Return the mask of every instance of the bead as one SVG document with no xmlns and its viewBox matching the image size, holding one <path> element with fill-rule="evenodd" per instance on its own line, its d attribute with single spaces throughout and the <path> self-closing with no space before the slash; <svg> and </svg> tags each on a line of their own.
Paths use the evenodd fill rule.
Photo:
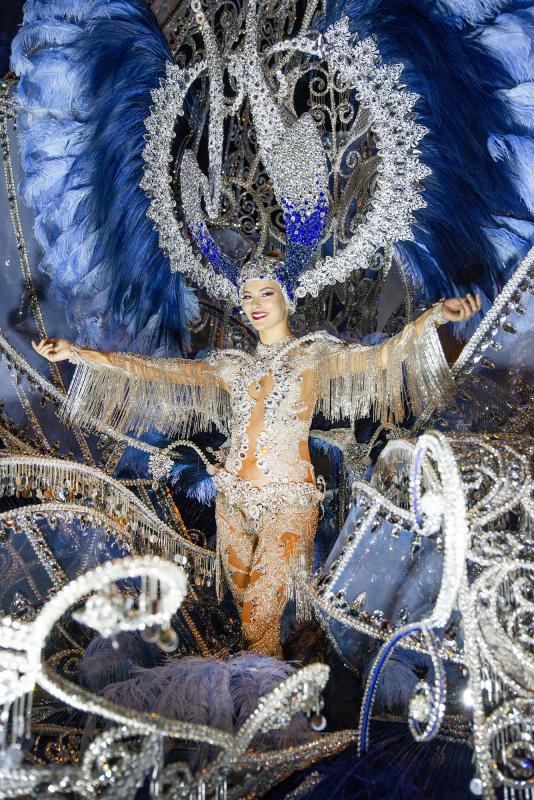
<svg viewBox="0 0 534 800">
<path fill-rule="evenodd" d="M 320 732 L 325 730 L 327 726 L 327 722 L 326 717 L 322 714 L 314 714 L 310 719 L 310 724 L 311 728 L 315 731 Z"/>
<path fill-rule="evenodd" d="M 158 639 L 160 632 L 160 626 L 156 625 L 147 626 L 142 630 L 141 635 L 144 641 L 148 643 L 155 643 Z"/>
<path fill-rule="evenodd" d="M 161 630 L 157 638 L 156 642 L 160 649 L 167 653 L 172 652 L 177 648 L 179 641 L 179 637 L 173 628 L 169 627 Z"/>
</svg>

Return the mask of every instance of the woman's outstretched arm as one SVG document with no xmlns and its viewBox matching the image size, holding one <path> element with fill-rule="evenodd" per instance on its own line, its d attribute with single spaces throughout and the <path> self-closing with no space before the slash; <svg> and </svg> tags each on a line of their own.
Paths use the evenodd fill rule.
<svg viewBox="0 0 534 800">
<path fill-rule="evenodd" d="M 449 322 L 456 323 L 465 322 L 481 309 L 480 295 L 474 296 L 468 293 L 465 297 L 451 298 L 441 301 L 425 311 L 413 322 L 408 324 L 400 333 L 383 343 L 376 346 L 381 352 L 382 356 L 381 360 L 383 369 L 386 369 L 389 361 L 399 344 L 413 331 L 418 338 L 422 335 L 427 325 L 431 322 L 436 327 Z"/>
<path fill-rule="evenodd" d="M 66 339 L 58 338 L 43 339 L 38 343 L 32 341 L 33 349 L 49 361 L 54 362 L 68 360 L 75 364 L 86 363 L 101 367 L 115 368 L 136 377 L 146 380 L 200 386 L 205 384 L 207 380 L 212 380 L 212 367 L 203 359 L 163 358 L 157 358 L 128 353 L 108 352 L 77 346 Z"/>
<path fill-rule="evenodd" d="M 452 378 L 437 332 L 437 327 L 447 322 L 464 322 L 481 309 L 480 297 L 468 296 L 444 300 L 427 310 L 416 320 L 406 325 L 401 332 L 381 344 L 370 346 L 340 342 L 329 343 L 318 363 L 316 372 L 318 407 L 329 419 L 365 417 L 370 413 L 384 423 L 398 423 L 404 419 L 407 403 L 413 413 L 420 413 L 423 409 L 441 407 L 450 399 L 454 386 Z"/>
<path fill-rule="evenodd" d="M 65 421 L 92 428 L 112 427 L 116 430 L 140 434 L 153 427 L 169 436 L 187 436 L 197 429 L 205 429 L 213 424 L 223 429 L 229 425 L 229 409 L 225 385 L 220 378 L 217 359 L 199 359 L 157 358 L 125 353 L 102 352 L 94 349 L 78 347 L 65 339 L 45 339 L 38 343 L 32 342 L 35 351 L 48 360 L 53 362 L 69 360 L 77 365 L 62 410 L 62 416 Z"/>
</svg>

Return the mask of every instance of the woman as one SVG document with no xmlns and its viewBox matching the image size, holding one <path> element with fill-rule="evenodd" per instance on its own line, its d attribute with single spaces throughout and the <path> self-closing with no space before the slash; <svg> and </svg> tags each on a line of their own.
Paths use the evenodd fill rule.
<svg viewBox="0 0 534 800">
<path fill-rule="evenodd" d="M 453 385 L 436 331 L 437 324 L 465 321 L 481 308 L 480 297 L 453 298 L 438 303 L 384 344 L 372 347 L 345 343 L 321 331 L 296 339 L 291 333 L 287 319 L 295 306 L 281 277 L 280 262 L 264 256 L 249 267 L 241 279 L 241 305 L 260 340 L 254 354 L 233 350 L 217 351 L 204 360 L 159 359 L 80 348 L 63 339 L 44 339 L 33 348 L 50 361 L 70 360 L 78 365 L 66 400 L 64 414 L 71 420 L 87 424 L 96 419 L 117 428 L 140 432 L 153 424 L 172 436 L 215 424 L 232 432 L 227 462 L 216 475 L 217 550 L 229 586 L 241 612 L 244 635 L 250 650 L 270 655 L 281 655 L 280 622 L 285 602 L 292 595 L 297 571 L 310 567 L 322 493 L 316 486 L 308 446 L 308 433 L 314 411 L 320 411 L 331 420 L 362 417 L 372 412 L 376 418 L 393 423 L 403 419 L 406 400 L 414 412 L 444 402 Z"/>
</svg>

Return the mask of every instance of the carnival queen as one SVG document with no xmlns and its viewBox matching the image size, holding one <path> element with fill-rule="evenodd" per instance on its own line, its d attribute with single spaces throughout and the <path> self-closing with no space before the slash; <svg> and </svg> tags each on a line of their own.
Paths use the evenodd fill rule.
<svg viewBox="0 0 534 800">
<path fill-rule="evenodd" d="M 99 424 L 139 434 L 154 426 L 169 436 L 185 436 L 214 425 L 230 434 L 230 449 L 225 463 L 215 475 L 217 489 L 216 510 L 219 596 L 223 575 L 239 608 L 246 645 L 251 651 L 281 657 L 280 622 L 287 599 L 292 596 L 299 572 L 312 567 L 313 545 L 322 493 L 316 483 L 307 442 L 313 414 L 320 411 L 330 421 L 361 418 L 370 414 L 387 424 L 401 422 L 408 406 L 413 413 L 443 404 L 451 394 L 452 380 L 436 329 L 445 322 L 463 322 L 481 309 L 480 297 L 449 298 L 434 305 L 397 335 L 376 346 L 346 343 L 322 331 L 296 338 L 289 328 L 289 317 L 296 307 L 281 259 L 264 256 L 252 260 L 239 277 L 241 307 L 260 338 L 254 353 L 230 349 L 215 351 L 205 359 L 161 359 L 123 353 L 110 353 L 77 346 L 64 339 L 44 339 L 32 347 L 52 363 L 68 359 L 77 365 L 63 409 L 64 418 L 81 425 Z"/>
</svg>

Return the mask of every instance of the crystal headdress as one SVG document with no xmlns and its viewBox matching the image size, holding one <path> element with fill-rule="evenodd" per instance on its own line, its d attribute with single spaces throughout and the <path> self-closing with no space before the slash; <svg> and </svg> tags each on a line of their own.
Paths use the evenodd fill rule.
<svg viewBox="0 0 534 800">
<path fill-rule="evenodd" d="M 409 227 L 413 210 L 425 206 L 419 195 L 421 180 L 429 170 L 418 162 L 416 146 L 426 130 L 414 122 L 412 108 L 418 96 L 404 91 L 399 82 L 402 65 L 382 65 L 373 39 L 354 41 L 345 18 L 319 35 L 307 35 L 309 20 L 305 19 L 299 36 L 287 41 L 259 41 L 261 5 L 254 0 L 247 3 L 243 29 L 221 53 L 206 12 L 197 0 L 192 4 L 206 56 L 191 66 L 168 65 L 166 80 L 152 93 L 154 104 L 146 125 L 145 169 L 142 186 L 150 197 L 149 215 L 154 221 L 172 270 L 184 272 L 216 298 L 237 304 L 243 277 L 267 265 L 261 254 L 274 246 L 283 248 L 283 259 L 271 272 L 281 285 L 292 308 L 305 295 L 317 296 L 323 287 L 346 279 L 353 271 L 390 258 L 394 241 L 413 238 Z M 209 119 L 206 154 L 200 147 L 201 135 L 176 158 L 175 127 L 177 118 L 185 116 L 200 96 L 208 97 Z M 297 114 L 295 96 L 313 95 L 321 69 L 329 74 L 333 90 L 346 99 L 338 104 L 336 121 L 318 120 L 313 102 L 307 99 L 312 112 Z M 247 244 L 232 254 L 228 238 L 238 233 Z M 179 196 L 173 194 L 176 176 L 168 168 L 172 159 L 178 163 Z M 366 171 L 365 191 L 356 191 L 355 173 L 361 174 Z M 208 165 L 207 176 L 198 164 L 203 159 Z M 308 81 L 308 88 L 303 90 L 303 75 Z"/>
</svg>

